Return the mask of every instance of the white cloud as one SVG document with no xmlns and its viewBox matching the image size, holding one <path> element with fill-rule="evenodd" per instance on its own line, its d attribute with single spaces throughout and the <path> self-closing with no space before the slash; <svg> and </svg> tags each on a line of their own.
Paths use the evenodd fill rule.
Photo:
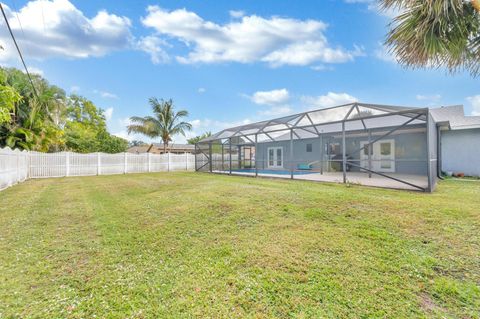
<svg viewBox="0 0 480 319">
<path fill-rule="evenodd" d="M 339 63 L 351 61 L 357 56 L 363 54 L 359 48 L 349 51 L 339 47 L 331 47 L 324 33 L 328 26 L 323 22 L 318 20 L 299 20 L 274 16 L 269 18 L 265 18 L 254 15 L 244 16 L 240 19 L 231 21 L 225 24 L 219 24 L 205 20 L 193 12 L 182 9 L 171 11 L 164 10 L 158 6 L 148 6 L 146 17 L 141 19 L 144 26 L 152 28 L 159 34 L 184 42 L 189 52 L 184 56 L 176 56 L 177 60 L 182 63 L 208 63 L 229 62 L 250 63 L 262 61 L 274 66 L 289 65 L 306 65 L 314 63 Z"/>
<path fill-rule="evenodd" d="M 128 47 L 132 38 L 130 30 L 131 24 L 130 20 L 126 17 L 111 14 L 104 10 L 99 11 L 94 17 L 88 18 L 68 0 L 37 0 L 29 2 L 16 13 L 4 5 L 8 19 L 19 44 L 28 58 L 41 59 L 54 57 L 75 58 L 82 58 L 103 56 L 111 51 Z M 4 48 L 0 59 L 6 61 L 18 59 L 17 54 L 2 18 L 0 32 L 0 43 Z"/>
<path fill-rule="evenodd" d="M 196 91 L 200 94 L 202 94 L 206 92 L 206 89 L 202 87 L 200 88 Z"/>
<path fill-rule="evenodd" d="M 374 55 L 376 58 L 386 62 L 395 63 L 397 63 L 397 61 L 394 55 L 390 53 L 386 47 L 383 44 L 379 43 L 377 49 L 374 50 Z"/>
<path fill-rule="evenodd" d="M 106 109 L 105 108 L 104 112 L 103 112 L 107 121 L 111 120 L 113 114 L 114 108 L 112 107 L 110 107 Z"/>
<path fill-rule="evenodd" d="M 476 96 L 471 96 L 466 98 L 466 99 L 470 104 L 472 108 L 471 115 L 476 116 L 480 116 L 480 95 L 474 95 Z"/>
<path fill-rule="evenodd" d="M 292 113 L 293 111 L 291 107 L 287 106 L 274 106 L 276 107 L 272 107 L 266 110 L 259 111 L 258 113 L 260 116 L 271 117 L 277 117 L 287 115 Z"/>
<path fill-rule="evenodd" d="M 333 67 L 324 65 L 322 64 L 318 65 L 316 65 L 311 67 L 312 70 L 317 71 L 332 71 L 333 69 Z"/>
<path fill-rule="evenodd" d="M 119 125 L 124 126 L 122 127 L 127 127 L 127 126 L 132 124 L 131 119 L 130 121 L 130 117 L 124 117 L 126 118 L 122 118 L 118 119 Z"/>
<path fill-rule="evenodd" d="M 167 52 L 161 47 L 169 46 L 166 41 L 156 36 L 147 36 L 141 38 L 137 42 L 137 48 L 140 50 L 145 52 L 150 55 L 150 60 L 151 58 L 152 63 L 156 64 L 165 63 L 171 60 Z"/>
<path fill-rule="evenodd" d="M 304 96 L 301 98 L 302 102 L 306 104 L 310 108 L 323 108 L 341 105 L 350 103 L 358 101 L 357 98 L 346 93 L 339 93 L 329 92 L 325 95 L 317 96 Z"/>
<path fill-rule="evenodd" d="M 186 143 L 186 140 L 193 137 L 198 136 L 208 131 L 214 133 L 216 133 L 224 129 L 252 123 L 253 121 L 247 118 L 242 120 L 229 122 L 223 121 L 214 120 L 206 118 L 204 119 L 195 119 L 189 122 L 192 126 L 192 130 L 185 132 L 186 136 L 179 135 L 174 137 L 174 143 Z"/>
<path fill-rule="evenodd" d="M 32 66 L 28 67 L 28 69 L 29 73 L 33 74 L 37 74 L 41 76 L 45 75 L 44 74 L 43 70 L 42 70 L 39 68 Z"/>
<path fill-rule="evenodd" d="M 258 91 L 256 92 L 250 97 L 253 102 L 257 104 L 264 105 L 276 105 L 285 103 L 288 101 L 290 97 L 289 93 L 287 89 L 283 88 L 284 89 L 279 89 L 268 91 Z"/>
<path fill-rule="evenodd" d="M 385 10 L 380 7 L 378 1 L 376 0 L 345 0 L 346 3 L 355 4 L 359 3 L 362 4 L 367 4 L 367 6 L 368 10 L 372 11 L 378 14 L 386 17 L 392 19 L 396 17 L 401 13 L 398 9 L 392 8 Z"/>
<path fill-rule="evenodd" d="M 207 119 L 197 119 L 190 121 L 191 124 L 194 131 L 197 130 L 210 130 L 215 133 L 215 129 L 218 131 L 226 128 L 238 126 L 252 123 L 253 121 L 247 118 L 242 120 L 230 122 L 222 121 Z"/>
<path fill-rule="evenodd" d="M 111 99 L 118 99 L 118 96 L 116 94 L 106 91 L 95 90 L 93 91 L 95 94 L 99 94 L 102 98 Z"/>
<path fill-rule="evenodd" d="M 276 67 L 284 65 L 308 65 L 320 61 L 324 63 L 339 63 L 353 60 L 353 56 L 360 56 L 364 55 L 363 50 L 359 47 L 355 47 L 355 50 L 350 52 L 345 51 L 339 48 L 334 49 L 326 46 L 326 43 L 319 41 L 307 41 L 300 43 L 294 43 L 281 49 L 275 51 L 262 58 L 262 61 L 269 62 L 271 66 Z"/>
<path fill-rule="evenodd" d="M 245 96 L 256 104 L 270 107 L 267 109 L 260 110 L 256 113 L 261 117 L 276 117 L 286 115 L 293 112 L 292 108 L 286 103 L 290 100 L 290 95 L 289 91 L 285 88 L 268 91 L 258 91 L 250 96 Z"/>
<path fill-rule="evenodd" d="M 242 10 L 230 10 L 229 13 L 232 18 L 240 18 L 244 16 L 245 16 L 245 12 Z"/>
<path fill-rule="evenodd" d="M 115 132 L 111 134 L 114 135 L 118 137 L 122 138 L 130 142 L 130 141 L 137 140 L 141 140 L 143 139 L 138 139 L 133 136 L 128 134 L 127 131 L 118 131 L 120 132 Z"/>
<path fill-rule="evenodd" d="M 418 94 L 417 96 L 416 94 L 416 99 L 420 101 L 438 102 L 443 97 L 439 94 L 429 95 L 424 95 Z"/>
</svg>

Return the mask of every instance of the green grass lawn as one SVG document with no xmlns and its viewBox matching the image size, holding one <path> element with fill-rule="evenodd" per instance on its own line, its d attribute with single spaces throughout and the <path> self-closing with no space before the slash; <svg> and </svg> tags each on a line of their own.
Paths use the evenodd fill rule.
<svg viewBox="0 0 480 319">
<path fill-rule="evenodd" d="M 99 318 L 222 318 L 246 317 L 307 318 L 480 318 L 480 181 L 441 181 L 433 194 L 297 181 L 259 179 L 192 173 L 158 173 L 92 177 L 32 180 L 0 192 L 0 318 Z"/>
</svg>

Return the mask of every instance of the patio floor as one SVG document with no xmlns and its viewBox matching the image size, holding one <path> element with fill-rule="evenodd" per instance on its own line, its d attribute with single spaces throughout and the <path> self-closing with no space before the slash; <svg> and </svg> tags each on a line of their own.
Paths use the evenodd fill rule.
<svg viewBox="0 0 480 319">
<path fill-rule="evenodd" d="M 348 183 L 377 187 L 398 189 L 413 190 L 417 191 L 420 189 L 414 187 L 394 180 L 389 178 L 374 174 L 369 178 L 368 173 L 356 172 L 347 172 L 347 179 Z M 319 173 L 300 174 L 294 175 L 294 179 L 315 181 L 320 182 L 328 182 L 343 183 L 343 172 L 324 172 L 323 174 Z M 428 188 L 428 181 L 427 176 L 421 175 L 402 174 L 392 173 L 386 173 L 387 175 L 407 182 L 423 188 Z M 279 178 L 289 179 L 291 175 L 268 174 L 259 172 L 258 177 Z M 233 171 L 231 175 L 255 176 L 255 174 L 250 172 L 238 172 Z M 212 173 L 228 174 L 228 172 L 219 170 Z"/>
</svg>

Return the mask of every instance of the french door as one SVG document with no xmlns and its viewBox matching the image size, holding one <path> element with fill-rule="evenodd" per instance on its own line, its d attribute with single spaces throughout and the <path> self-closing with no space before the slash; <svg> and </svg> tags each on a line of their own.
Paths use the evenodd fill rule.
<svg viewBox="0 0 480 319">
<path fill-rule="evenodd" d="M 283 148 L 281 147 L 269 147 L 267 150 L 268 154 L 267 163 L 268 168 L 283 168 Z"/>
<path fill-rule="evenodd" d="M 371 166 L 373 171 L 384 172 L 395 172 L 395 141 L 392 139 L 388 140 L 382 140 L 374 143 L 372 148 L 371 159 Z M 368 159 L 368 146 L 361 151 L 361 166 L 367 169 L 369 164 Z M 361 141 L 361 147 L 369 143 L 366 141 Z"/>
</svg>

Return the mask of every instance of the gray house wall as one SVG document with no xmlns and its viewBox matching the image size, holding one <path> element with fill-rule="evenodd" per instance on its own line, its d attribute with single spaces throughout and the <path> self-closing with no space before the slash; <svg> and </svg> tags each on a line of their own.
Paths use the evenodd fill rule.
<svg viewBox="0 0 480 319">
<path fill-rule="evenodd" d="M 427 159 L 427 144 L 425 132 L 414 132 L 392 135 L 385 138 L 395 140 L 395 173 L 426 175 L 428 166 Z M 321 150 L 320 137 L 293 141 L 293 167 L 296 168 L 298 164 L 307 164 L 321 159 Z M 285 141 L 259 143 L 256 155 L 257 164 L 259 169 L 265 169 L 268 167 L 267 162 L 267 152 L 269 147 L 275 147 L 279 146 L 283 147 L 284 164 L 283 168 L 288 170 L 291 168 L 290 157 L 290 141 Z M 351 156 L 352 152 L 360 148 L 360 141 L 368 141 L 368 137 L 364 136 L 347 137 L 346 144 L 346 154 L 354 160 L 360 160 L 360 152 L 357 152 Z M 339 143 L 341 152 L 341 137 L 327 136 L 323 136 L 323 143 Z M 312 144 L 312 152 L 306 152 L 306 144 Z M 358 171 L 358 168 L 352 167 L 351 171 Z M 324 161 L 328 158 L 324 156 Z M 375 139 L 374 135 L 371 139 Z"/>
<path fill-rule="evenodd" d="M 444 172 L 463 173 L 469 176 L 480 176 L 480 128 L 475 129 L 454 130 L 441 132 L 441 153 L 442 169 Z"/>
</svg>

